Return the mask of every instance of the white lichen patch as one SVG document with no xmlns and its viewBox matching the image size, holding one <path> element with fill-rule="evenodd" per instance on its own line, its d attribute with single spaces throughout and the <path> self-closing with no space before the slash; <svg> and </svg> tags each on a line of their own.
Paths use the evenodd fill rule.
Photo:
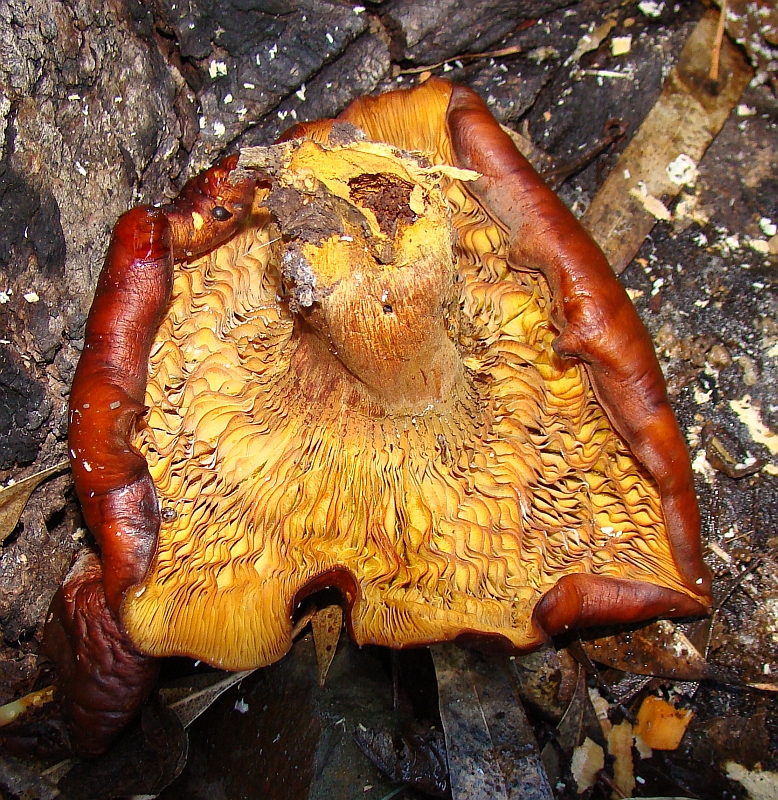
<svg viewBox="0 0 778 800">
<path fill-rule="evenodd" d="M 227 75 L 227 67 L 226 63 L 222 61 L 212 60 L 209 65 L 209 75 L 213 80 Z"/>
<path fill-rule="evenodd" d="M 691 157 L 683 153 L 667 165 L 666 170 L 668 177 L 674 184 L 692 186 L 695 184 L 699 174 L 696 163 Z"/>
<path fill-rule="evenodd" d="M 655 0 L 642 0 L 638 5 L 639 10 L 646 16 L 652 18 L 658 18 L 663 12 L 665 4 L 664 2 L 655 2 Z"/>
<path fill-rule="evenodd" d="M 770 218 L 766 217 L 761 217 L 759 224 L 760 228 L 766 237 L 771 237 L 775 236 L 778 231 L 778 227 Z"/>
<path fill-rule="evenodd" d="M 715 481 L 715 471 L 707 459 L 706 454 L 704 449 L 700 449 L 696 454 L 692 462 L 692 467 L 694 471 L 702 476 L 708 484 L 712 485 Z"/>
<path fill-rule="evenodd" d="M 778 435 L 765 425 L 761 418 L 760 409 L 752 404 L 750 394 L 739 400 L 731 400 L 729 404 L 742 423 L 746 426 L 751 437 L 754 442 L 766 446 L 773 455 L 778 455 Z"/>
<path fill-rule="evenodd" d="M 778 773 L 768 771 L 750 770 L 734 761 L 729 761 L 726 765 L 727 777 L 741 784 L 747 791 L 749 800 L 774 800 L 778 795 Z"/>
</svg>

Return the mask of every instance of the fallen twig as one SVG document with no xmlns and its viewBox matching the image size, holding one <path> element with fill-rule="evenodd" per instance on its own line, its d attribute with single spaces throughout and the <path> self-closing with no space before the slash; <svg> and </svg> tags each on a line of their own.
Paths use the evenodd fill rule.
<svg viewBox="0 0 778 800">
<path fill-rule="evenodd" d="M 397 74 L 402 75 L 420 74 L 426 72 L 430 72 L 453 62 L 462 62 L 490 58 L 510 56 L 519 54 L 523 51 L 522 47 L 517 45 L 496 50 L 472 54 L 460 54 L 431 65 L 425 65 L 400 70 Z"/>
<path fill-rule="evenodd" d="M 721 52 L 725 28 L 728 0 L 722 0 L 720 13 L 715 37 L 711 53 L 711 64 L 709 74 L 710 81 L 717 83 L 719 79 L 720 64 Z"/>
</svg>

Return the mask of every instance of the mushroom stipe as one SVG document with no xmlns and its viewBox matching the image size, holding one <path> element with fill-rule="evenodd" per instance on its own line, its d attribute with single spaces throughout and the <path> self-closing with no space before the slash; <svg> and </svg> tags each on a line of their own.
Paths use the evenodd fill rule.
<svg viewBox="0 0 778 800">
<path fill-rule="evenodd" d="M 71 394 L 69 440 L 77 493 L 101 554 L 83 556 L 54 600 L 43 647 L 56 666 L 72 748 L 85 754 L 101 752 L 142 703 L 154 683 L 159 655 L 188 655 L 231 670 L 270 664 L 289 651 L 293 610 L 306 593 L 327 585 L 341 588 L 350 632 L 358 642 L 402 648 L 455 639 L 492 639 L 519 653 L 570 627 L 706 613 L 711 587 L 701 556 L 699 520 L 688 453 L 670 406 L 650 338 L 597 246 L 541 180 L 472 91 L 433 78 L 417 88 L 357 100 L 337 119 L 297 125 L 275 146 L 228 159 L 192 181 L 170 206 L 130 210 L 117 224 L 96 293 Z"/>
</svg>

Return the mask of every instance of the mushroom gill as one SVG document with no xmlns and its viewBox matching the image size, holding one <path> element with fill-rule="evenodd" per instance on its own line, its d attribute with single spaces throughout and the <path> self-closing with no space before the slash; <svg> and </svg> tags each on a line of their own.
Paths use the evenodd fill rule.
<svg viewBox="0 0 778 800">
<path fill-rule="evenodd" d="M 705 593 L 690 586 L 676 564 L 656 483 L 608 419 L 581 360 L 556 355 L 553 294 L 541 272 L 508 267 L 508 233 L 467 190 L 472 175 L 454 168 L 444 124 L 429 124 L 421 137 L 397 135 L 410 111 L 399 102 L 387 121 L 371 125 L 357 103 L 345 119 L 395 147 L 371 142 L 332 122 L 300 126 L 294 140 L 263 150 L 272 188 L 258 189 L 251 221 L 237 236 L 203 257 L 175 264 L 173 297 L 150 354 L 145 420 L 133 443 L 146 458 L 158 494 L 162 521 L 155 553 L 145 581 L 126 592 L 121 621 L 136 646 L 148 655 L 188 655 L 231 670 L 273 663 L 289 649 L 294 604 L 311 586 L 338 584 L 350 608 L 350 629 L 357 642 L 402 647 L 476 634 L 502 637 L 518 650 L 535 647 L 547 637 L 534 611 L 543 597 L 566 576 L 591 575 L 656 586 L 696 609 L 705 606 Z"/>
</svg>

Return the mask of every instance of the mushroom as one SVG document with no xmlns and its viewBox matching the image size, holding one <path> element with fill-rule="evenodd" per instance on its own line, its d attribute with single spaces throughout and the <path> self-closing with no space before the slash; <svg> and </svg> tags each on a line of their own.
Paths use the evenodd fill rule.
<svg viewBox="0 0 778 800">
<path fill-rule="evenodd" d="M 290 649 L 293 611 L 305 594 L 329 585 L 341 589 L 355 641 L 399 648 L 450 640 L 493 638 L 519 653 L 570 627 L 704 613 L 710 605 L 710 581 L 701 558 L 699 520 L 689 460 L 648 334 L 596 245 L 515 148 L 475 93 L 434 78 L 419 87 L 353 102 L 338 119 L 297 125 L 277 144 L 228 161 L 199 178 L 167 209 L 135 209 L 119 221 L 99 284 L 71 397 L 70 444 L 77 490 L 102 555 L 80 569 L 94 593 L 105 587 L 98 624 L 62 602 L 47 630 L 46 649 L 64 676 L 65 703 L 78 694 L 70 731 L 78 748 L 102 748 L 120 726 L 107 716 L 122 708 L 121 724 L 145 699 L 158 656 L 186 655 L 232 671 L 274 663 Z M 106 641 L 125 673 L 83 663 Z M 88 632 L 110 626 L 111 636 L 95 637 Z"/>
<path fill-rule="evenodd" d="M 231 182 L 238 158 L 233 156 L 189 182 L 174 203 L 160 207 L 139 206 L 123 215 L 115 226 L 85 329 L 85 343 L 70 392 L 68 437 L 72 471 L 84 518 L 100 549 L 100 559 L 86 550 L 76 562 L 52 601 L 44 632 L 42 654 L 55 664 L 61 705 L 70 740 L 64 746 L 86 756 L 104 751 L 117 733 L 131 720 L 155 683 L 159 662 L 138 651 L 122 627 L 120 607 L 128 587 L 142 581 L 156 544 L 160 518 L 156 492 L 144 459 L 132 446 L 135 424 L 143 416 L 149 350 L 171 295 L 174 260 L 203 254 L 234 234 L 252 207 L 255 179 Z"/>
</svg>

